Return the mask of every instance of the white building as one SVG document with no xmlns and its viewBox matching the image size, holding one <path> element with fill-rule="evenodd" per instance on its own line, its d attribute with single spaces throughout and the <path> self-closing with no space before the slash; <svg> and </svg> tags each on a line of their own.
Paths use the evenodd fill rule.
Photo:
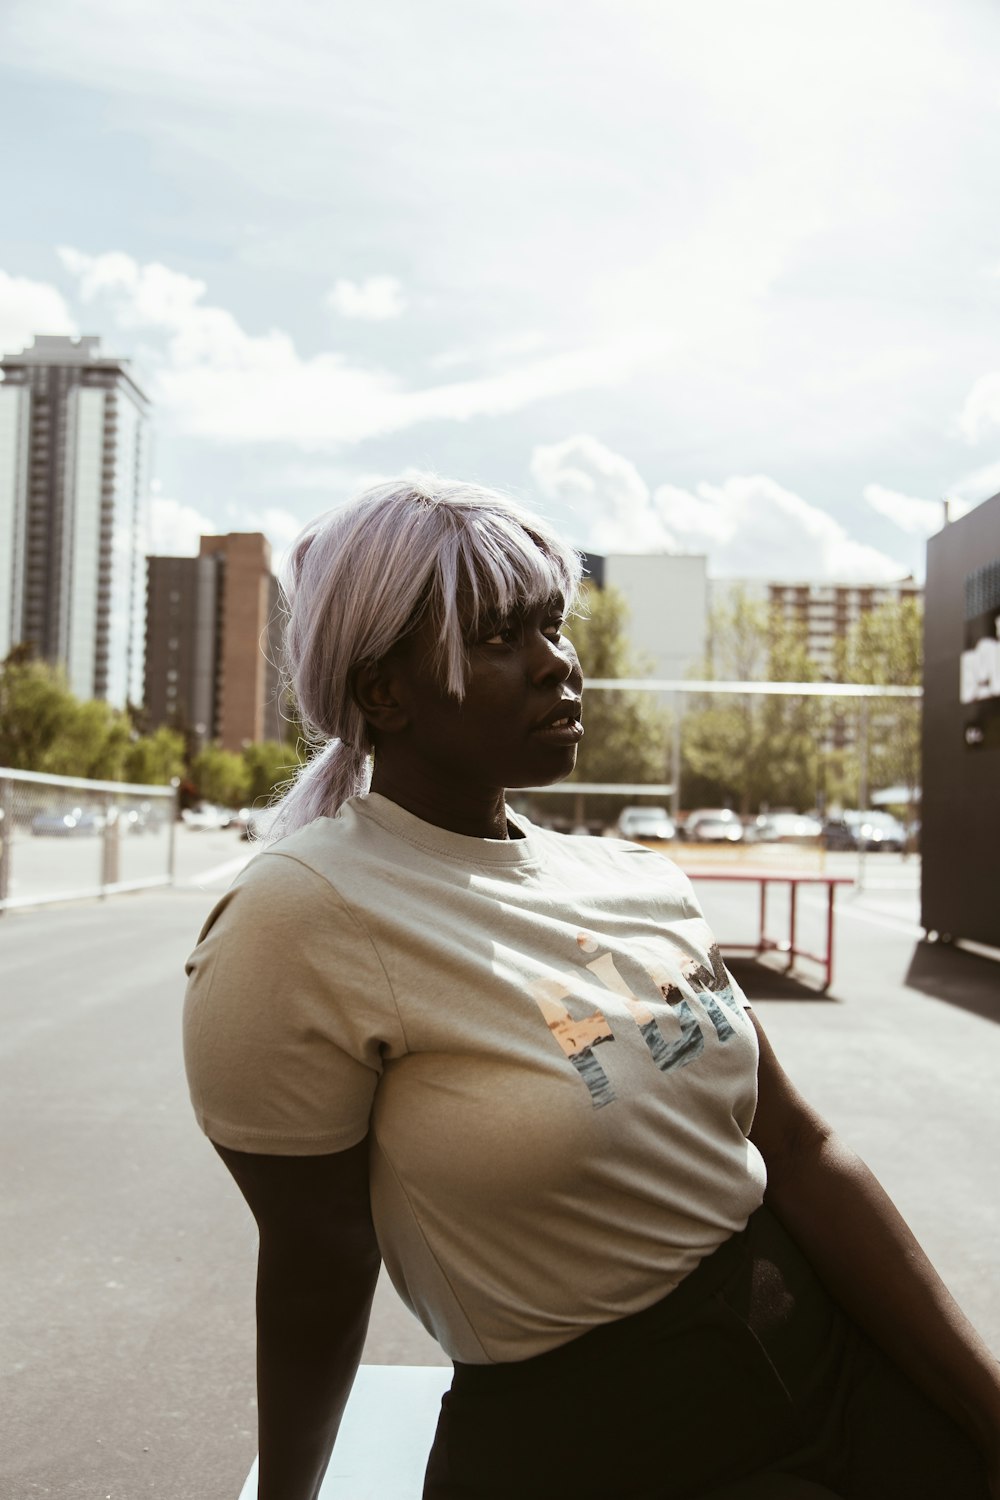
<svg viewBox="0 0 1000 1500">
<path fill-rule="evenodd" d="M 27 350 L 0 361 L 0 660 L 18 643 L 30 642 L 39 656 L 65 668 L 72 691 L 82 698 L 103 698 L 118 706 L 142 700 L 145 584 L 145 523 L 149 456 L 148 401 L 124 361 L 99 354 L 99 339 L 38 336 Z"/>
<path fill-rule="evenodd" d="M 707 559 L 704 555 L 659 553 L 611 553 L 601 557 L 588 553 L 585 562 L 592 580 L 600 587 L 614 587 L 625 597 L 629 612 L 627 631 L 630 644 L 649 671 L 643 674 L 662 679 L 683 679 L 704 655 L 707 641 L 708 597 Z"/>
</svg>

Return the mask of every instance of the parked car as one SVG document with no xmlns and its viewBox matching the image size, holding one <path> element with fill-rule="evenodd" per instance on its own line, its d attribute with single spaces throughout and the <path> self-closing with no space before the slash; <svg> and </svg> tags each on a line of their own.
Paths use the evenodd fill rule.
<svg viewBox="0 0 1000 1500">
<path fill-rule="evenodd" d="M 684 825 L 684 838 L 693 842 L 733 843 L 742 841 L 744 837 L 744 828 L 739 816 L 730 809 L 698 809 L 689 814 Z"/>
<path fill-rule="evenodd" d="M 617 830 L 622 838 L 638 841 L 669 842 L 677 835 L 675 824 L 665 808 L 653 806 L 643 807 L 638 806 L 624 808 L 618 819 Z"/>
<path fill-rule="evenodd" d="M 891 814 L 879 811 L 849 811 L 827 821 L 823 827 L 822 836 L 826 848 L 830 850 L 840 849 L 897 852 L 903 851 L 906 844 L 906 830 Z"/>
<path fill-rule="evenodd" d="M 900 852 L 906 847 L 906 830 L 897 818 L 886 812 L 866 812 L 859 817 L 859 842 L 864 848 L 877 850 L 881 849 L 894 852 Z"/>
<path fill-rule="evenodd" d="M 202 831 L 224 829 L 229 827 L 234 817 L 231 809 L 203 802 L 195 807 L 184 809 L 181 814 L 182 821 L 189 829 Z"/>
<path fill-rule="evenodd" d="M 159 831 L 164 821 L 161 811 L 153 806 L 148 800 L 138 804 L 119 809 L 118 819 L 125 831 L 132 834 L 151 833 Z"/>
<path fill-rule="evenodd" d="M 827 818 L 823 825 L 822 832 L 822 838 L 824 846 L 827 850 L 856 850 L 858 846 L 856 829 L 853 823 L 849 821 L 845 814 Z"/>
<path fill-rule="evenodd" d="M 79 807 L 69 809 L 39 812 L 32 818 L 31 829 L 34 836 L 56 836 L 63 837 L 92 835 L 102 832 L 107 824 L 104 814 Z"/>
<path fill-rule="evenodd" d="M 761 816 L 752 827 L 753 838 L 760 842 L 769 842 L 803 844 L 818 843 L 823 831 L 823 826 L 819 819 L 807 815 L 792 813 L 776 813 Z"/>
</svg>

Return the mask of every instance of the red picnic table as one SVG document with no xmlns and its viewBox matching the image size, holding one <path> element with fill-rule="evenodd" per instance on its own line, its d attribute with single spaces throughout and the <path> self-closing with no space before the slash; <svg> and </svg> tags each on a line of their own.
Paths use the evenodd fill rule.
<svg viewBox="0 0 1000 1500">
<path fill-rule="evenodd" d="M 810 872 L 792 872 L 769 869 L 705 869 L 690 867 L 685 870 L 692 882 L 706 881 L 756 882 L 760 886 L 759 907 L 759 933 L 757 943 L 739 944 L 720 942 L 720 947 L 731 952 L 751 952 L 759 956 L 766 951 L 778 951 L 788 954 L 786 972 L 791 970 L 797 958 L 806 958 L 822 966 L 826 978 L 819 992 L 824 994 L 832 982 L 835 896 L 837 886 L 855 884 L 852 876 Z M 800 885 L 825 885 L 827 889 L 826 938 L 825 952 L 817 955 L 797 945 L 797 894 Z M 770 884 L 786 884 L 789 888 L 789 920 L 787 941 L 777 941 L 766 934 L 767 892 Z"/>
</svg>

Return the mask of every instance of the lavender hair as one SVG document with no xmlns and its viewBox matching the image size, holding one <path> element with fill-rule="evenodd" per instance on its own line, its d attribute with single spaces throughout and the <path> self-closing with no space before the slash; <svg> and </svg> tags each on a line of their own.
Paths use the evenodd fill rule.
<svg viewBox="0 0 1000 1500">
<path fill-rule="evenodd" d="M 373 747 L 368 727 L 352 692 L 357 668 L 380 661 L 394 645 L 428 615 L 437 624 L 437 665 L 442 685 L 459 699 L 464 695 L 468 666 L 466 641 L 471 628 L 561 594 L 569 613 L 580 585 L 581 558 L 541 519 L 496 491 L 471 484 L 420 476 L 377 485 L 309 524 L 293 545 L 286 565 L 283 590 L 288 610 L 284 651 L 286 680 L 293 691 L 306 733 L 316 749 L 279 803 L 267 840 L 283 836 L 321 816 L 333 816 L 348 797 L 366 794 L 370 784 Z"/>
</svg>

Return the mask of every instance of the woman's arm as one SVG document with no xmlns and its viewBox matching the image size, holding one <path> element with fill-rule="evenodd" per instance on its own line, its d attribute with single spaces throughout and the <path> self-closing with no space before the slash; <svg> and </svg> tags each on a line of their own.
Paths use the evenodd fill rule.
<svg viewBox="0 0 1000 1500">
<path fill-rule="evenodd" d="M 259 1439 L 259 1500 L 316 1500 L 361 1355 L 380 1261 L 370 1213 L 368 1175 L 368 1142 L 338 1153 L 311 1157 L 267 1156 L 216 1147 L 248 1203 L 259 1228 L 257 1295 L 257 1368 Z"/>
<path fill-rule="evenodd" d="M 1000 1366 L 964 1316 L 876 1178 L 799 1095 L 780 1066 L 760 1024 L 751 1013 L 760 1041 L 759 1098 L 751 1136 L 769 1168 L 766 1200 L 843 1307 L 919 1386 L 969 1432 L 986 1456 L 995 1493 L 1000 1500 Z"/>
</svg>

